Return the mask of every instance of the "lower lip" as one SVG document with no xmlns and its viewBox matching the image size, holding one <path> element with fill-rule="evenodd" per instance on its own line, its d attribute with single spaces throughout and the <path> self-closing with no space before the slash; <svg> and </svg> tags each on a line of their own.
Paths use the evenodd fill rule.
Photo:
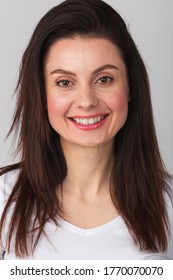
<svg viewBox="0 0 173 280">
<path fill-rule="evenodd" d="M 104 118 L 104 119 L 97 123 L 89 125 L 85 125 L 79 124 L 69 119 L 73 125 L 79 129 L 87 131 L 90 130 L 94 130 L 100 128 L 106 121 L 108 116 Z"/>
</svg>

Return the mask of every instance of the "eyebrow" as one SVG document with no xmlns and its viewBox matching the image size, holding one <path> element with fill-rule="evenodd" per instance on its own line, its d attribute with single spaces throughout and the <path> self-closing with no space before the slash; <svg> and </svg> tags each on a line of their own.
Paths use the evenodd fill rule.
<svg viewBox="0 0 173 280">
<path fill-rule="evenodd" d="M 118 70 L 120 69 L 116 66 L 111 64 L 107 64 L 105 65 L 104 65 L 98 68 L 92 72 L 92 74 L 96 74 L 100 72 L 108 69 L 113 69 Z"/>
<path fill-rule="evenodd" d="M 105 65 L 104 65 L 98 68 L 92 72 L 92 75 L 98 74 L 98 73 L 107 69 L 113 69 L 118 70 L 120 69 L 116 66 L 111 64 L 107 64 Z M 59 74 L 57 73 L 68 75 L 76 76 L 76 74 L 70 71 L 62 69 L 56 69 L 50 72 L 51 76 L 53 74 Z"/>
</svg>

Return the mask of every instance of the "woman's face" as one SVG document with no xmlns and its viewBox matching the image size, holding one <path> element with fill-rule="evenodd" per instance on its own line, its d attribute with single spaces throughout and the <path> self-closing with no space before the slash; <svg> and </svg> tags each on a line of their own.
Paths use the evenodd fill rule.
<svg viewBox="0 0 173 280">
<path fill-rule="evenodd" d="M 47 102 L 48 117 L 51 125 L 60 136 L 62 141 L 84 146 L 92 147 L 110 142 L 122 127 L 126 121 L 128 112 L 128 100 L 129 90 L 126 69 L 125 65 L 118 49 L 113 43 L 106 39 L 96 38 L 82 38 L 78 36 L 72 38 L 62 39 L 54 43 L 49 50 L 45 63 L 45 79 Z"/>
</svg>

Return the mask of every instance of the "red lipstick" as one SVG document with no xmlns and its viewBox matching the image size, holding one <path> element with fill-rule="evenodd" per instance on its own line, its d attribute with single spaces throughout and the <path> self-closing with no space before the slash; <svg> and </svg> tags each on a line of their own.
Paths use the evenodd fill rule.
<svg viewBox="0 0 173 280">
<path fill-rule="evenodd" d="M 85 131 L 97 129 L 101 127 L 106 121 L 109 114 L 94 114 L 96 115 L 91 115 L 86 117 L 82 116 L 76 116 L 68 118 L 74 126 L 78 128 L 78 129 L 85 130 Z"/>
</svg>

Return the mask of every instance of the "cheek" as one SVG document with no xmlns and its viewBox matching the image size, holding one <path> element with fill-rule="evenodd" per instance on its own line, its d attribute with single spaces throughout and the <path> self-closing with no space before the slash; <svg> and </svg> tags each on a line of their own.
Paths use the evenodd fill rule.
<svg viewBox="0 0 173 280">
<path fill-rule="evenodd" d="M 60 99 L 60 100 L 52 96 L 47 98 L 47 109 L 49 122 L 52 127 L 57 133 L 61 134 L 61 130 L 63 129 L 65 122 L 65 118 L 64 118 L 66 114 L 67 108 L 67 104 L 65 103 Z"/>
<path fill-rule="evenodd" d="M 120 94 L 122 93 L 114 95 L 111 99 L 109 103 L 110 107 L 111 110 L 116 113 L 120 112 L 124 112 L 126 115 L 128 111 L 128 99 L 126 94 Z"/>
<path fill-rule="evenodd" d="M 53 119 L 59 117 L 64 116 L 67 110 L 67 106 L 66 102 L 63 101 L 63 100 L 55 98 L 54 96 L 49 96 L 47 99 L 47 107 L 49 119 Z"/>
</svg>

